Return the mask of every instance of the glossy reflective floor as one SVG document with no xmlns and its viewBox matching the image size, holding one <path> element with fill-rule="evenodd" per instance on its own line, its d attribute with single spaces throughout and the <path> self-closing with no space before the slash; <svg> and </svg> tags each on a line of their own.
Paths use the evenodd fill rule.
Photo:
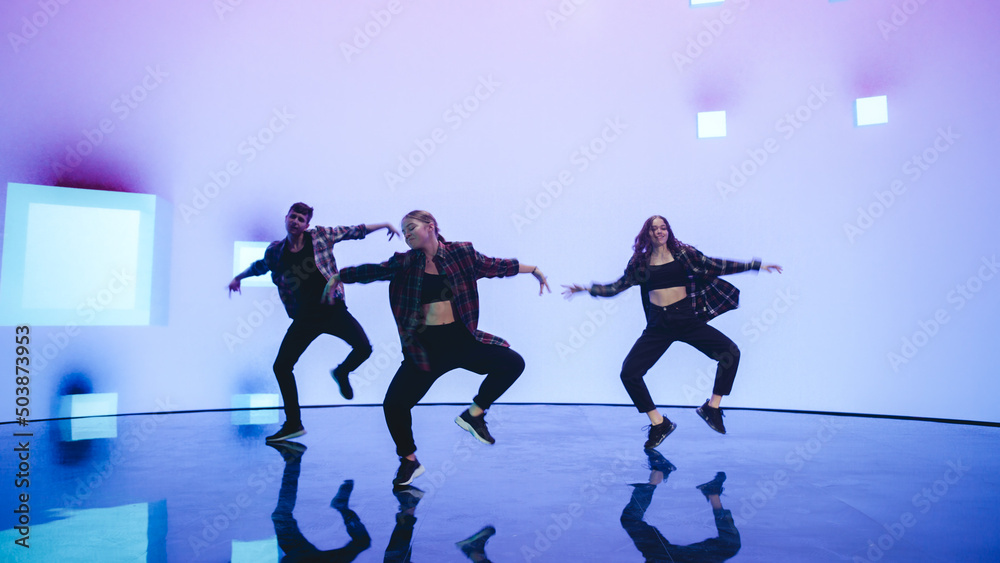
<svg viewBox="0 0 1000 563">
<path fill-rule="evenodd" d="M 725 420 L 730 434 L 717 435 L 690 409 L 664 409 L 679 427 L 653 454 L 643 451 L 643 417 L 629 407 L 496 405 L 487 416 L 497 445 L 482 445 L 452 423 L 461 406 L 420 406 L 413 412 L 418 454 L 427 471 L 408 488 L 394 491 L 390 483 L 398 464 L 378 406 L 305 409 L 304 421 L 309 433 L 290 446 L 273 448 L 263 441 L 278 425 L 253 425 L 247 411 L 117 417 L 101 428 L 75 428 L 65 421 L 29 424 L 30 488 L 14 488 L 16 426 L 0 425 L 4 473 L 0 518 L 0 561 L 166 561 L 418 561 L 422 562 L 493 561 L 1000 561 L 1000 428 L 914 421 L 729 410 Z M 16 493 L 29 491 L 29 550 L 16 546 Z M 116 438 L 66 440 L 74 436 L 111 431 Z M 273 418 L 273 410 L 253 414 Z"/>
</svg>

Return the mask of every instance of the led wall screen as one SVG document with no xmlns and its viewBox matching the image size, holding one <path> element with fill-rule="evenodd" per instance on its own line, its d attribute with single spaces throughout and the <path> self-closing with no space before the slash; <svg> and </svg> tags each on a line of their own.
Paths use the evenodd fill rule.
<svg viewBox="0 0 1000 563">
<path fill-rule="evenodd" d="M 163 295 L 154 295 L 153 287 L 165 288 L 165 284 L 154 284 L 154 274 L 163 274 L 165 267 L 156 267 L 157 197 L 152 195 L 109 192 L 11 183 L 7 187 L 7 198 L 2 269 L 0 273 L 0 302 L 3 311 L 0 322 L 7 325 L 144 325 L 164 322 Z M 160 226 L 161 237 L 166 238 L 169 231 Z M 160 212 L 160 220 L 165 223 L 169 216 Z"/>
</svg>

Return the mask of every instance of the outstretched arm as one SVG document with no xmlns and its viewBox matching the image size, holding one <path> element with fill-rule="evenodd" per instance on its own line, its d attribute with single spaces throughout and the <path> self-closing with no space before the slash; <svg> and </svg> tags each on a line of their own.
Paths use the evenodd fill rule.
<svg viewBox="0 0 1000 563">
<path fill-rule="evenodd" d="M 233 278 L 228 286 L 229 290 L 229 297 L 234 291 L 241 294 L 241 280 L 247 277 L 250 277 L 262 275 L 269 270 L 264 260 L 257 260 L 251 264 L 248 268 Z"/>
<path fill-rule="evenodd" d="M 540 297 L 543 293 L 543 290 L 548 290 L 551 294 L 551 290 L 547 282 L 547 279 L 538 267 L 536 266 L 527 265 L 519 262 L 518 273 L 530 273 L 538 280 L 540 285 L 539 293 Z"/>
<path fill-rule="evenodd" d="M 396 228 L 396 227 L 389 223 L 380 223 L 376 224 L 365 224 L 366 229 L 369 233 L 385 228 L 388 232 L 388 239 L 391 240 L 395 236 L 401 236 L 401 234 Z"/>
</svg>

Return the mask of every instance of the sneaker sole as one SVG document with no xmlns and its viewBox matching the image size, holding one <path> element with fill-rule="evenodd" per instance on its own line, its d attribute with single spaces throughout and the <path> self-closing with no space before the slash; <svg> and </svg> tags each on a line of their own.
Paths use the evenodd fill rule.
<svg viewBox="0 0 1000 563">
<path fill-rule="evenodd" d="M 699 407 L 696 412 L 706 423 L 711 429 L 725 436 L 726 432 L 725 428 L 720 429 L 715 427 L 709 420 L 707 416 L 703 412 Z"/>
<path fill-rule="evenodd" d="M 456 424 L 465 430 L 469 432 L 479 441 L 485 444 L 492 445 L 494 443 L 485 439 L 478 434 L 472 426 L 459 416 L 455 420 Z"/>
<path fill-rule="evenodd" d="M 266 438 L 266 442 L 275 442 L 284 441 L 293 438 L 299 437 L 307 433 L 305 429 L 300 430 L 286 435 L 280 436 L 274 436 Z"/>
<path fill-rule="evenodd" d="M 676 423 L 671 423 L 672 425 L 668 432 L 661 437 L 656 443 L 651 445 L 648 441 L 644 446 L 645 449 L 652 449 L 658 447 L 677 427 Z"/>
<path fill-rule="evenodd" d="M 348 380 L 342 383 L 338 377 L 333 373 L 333 370 L 331 370 L 331 376 L 337 384 L 339 392 L 345 400 L 352 400 L 354 396 L 353 390 Z M 345 390 L 345 385 L 346 387 L 346 393 Z"/>
<path fill-rule="evenodd" d="M 393 484 L 396 486 L 402 486 L 409 485 L 417 477 L 423 474 L 425 470 L 424 466 L 419 465 L 414 471 L 410 478 L 404 482 L 396 482 L 394 479 Z"/>
</svg>

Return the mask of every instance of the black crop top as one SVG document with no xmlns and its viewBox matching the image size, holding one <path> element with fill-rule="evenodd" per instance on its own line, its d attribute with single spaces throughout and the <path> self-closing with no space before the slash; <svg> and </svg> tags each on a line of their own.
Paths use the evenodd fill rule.
<svg viewBox="0 0 1000 563">
<path fill-rule="evenodd" d="M 687 272 L 679 260 L 674 260 L 666 264 L 649 266 L 649 276 L 648 289 L 652 290 L 676 287 L 686 287 L 688 282 Z"/>
<path fill-rule="evenodd" d="M 420 302 L 422 305 L 436 302 L 450 301 L 453 295 L 452 290 L 445 284 L 445 276 L 440 274 L 429 274 L 425 272 L 421 290 L 421 295 Z"/>
</svg>

